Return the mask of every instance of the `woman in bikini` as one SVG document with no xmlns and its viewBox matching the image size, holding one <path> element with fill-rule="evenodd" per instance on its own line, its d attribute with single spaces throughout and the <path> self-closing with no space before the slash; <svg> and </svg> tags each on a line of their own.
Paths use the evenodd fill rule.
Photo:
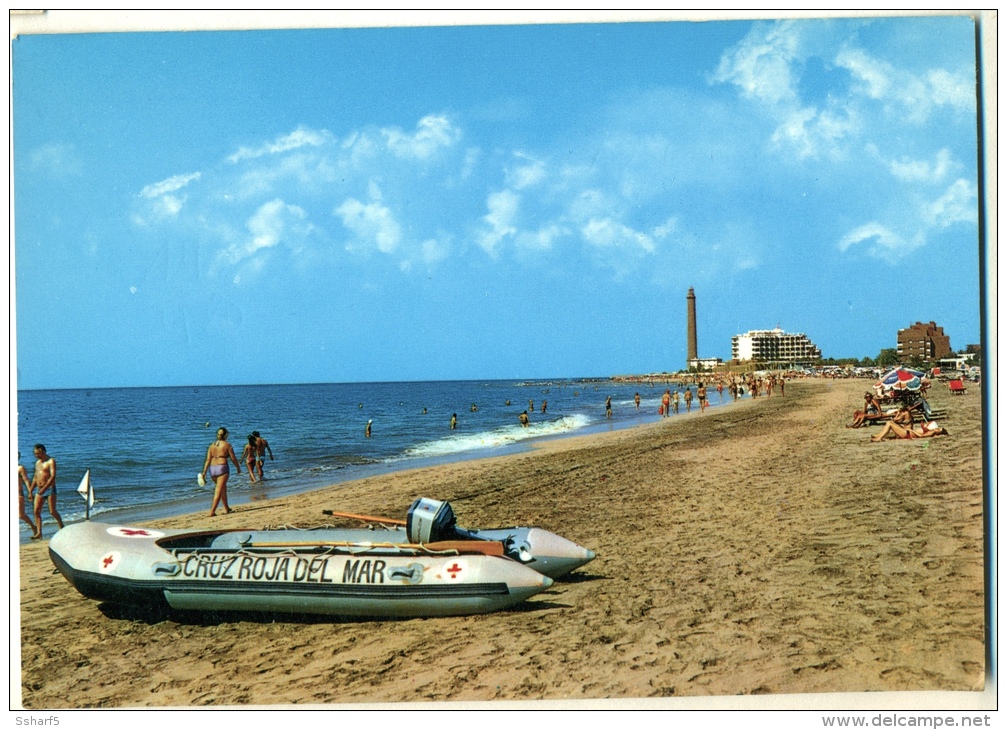
<svg viewBox="0 0 1007 730">
<path fill-rule="evenodd" d="M 864 393 L 864 406 L 863 410 L 855 410 L 852 424 L 847 425 L 848 428 L 859 428 L 874 421 L 887 420 L 887 416 L 883 412 L 881 404 L 873 392 L 868 391 Z"/>
<path fill-rule="evenodd" d="M 245 462 L 248 470 L 250 483 L 255 483 L 257 480 L 255 474 L 255 470 L 257 459 L 257 437 L 253 434 L 248 435 L 248 442 L 244 447 L 242 458 Z"/>
<path fill-rule="evenodd" d="M 230 513 L 227 498 L 226 489 L 229 476 L 228 458 L 234 463 L 237 473 L 240 473 L 240 464 L 232 447 L 226 439 L 228 434 L 227 429 L 222 427 L 217 432 L 217 440 L 210 445 L 208 449 L 202 472 L 204 479 L 208 473 L 215 483 L 214 495 L 210 513 L 211 517 L 215 516 L 218 505 L 222 503 L 225 514 Z"/>
<path fill-rule="evenodd" d="M 942 427 L 938 426 L 936 422 L 924 423 L 919 426 L 913 427 L 904 427 L 894 422 L 888 421 L 885 425 L 881 432 L 871 437 L 871 441 L 875 442 L 879 442 L 888 437 L 899 439 L 906 439 L 929 438 L 941 435 L 948 435 L 947 430 Z"/>
</svg>

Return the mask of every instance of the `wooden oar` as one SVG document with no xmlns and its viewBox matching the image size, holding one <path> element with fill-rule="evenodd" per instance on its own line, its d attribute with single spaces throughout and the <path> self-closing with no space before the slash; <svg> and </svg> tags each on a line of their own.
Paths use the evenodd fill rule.
<svg viewBox="0 0 1007 730">
<path fill-rule="evenodd" d="M 242 548 L 278 548 L 331 547 L 356 548 L 366 550 L 378 548 L 391 549 L 399 549 L 417 552 L 427 552 L 432 553 L 445 552 L 470 553 L 494 556 L 501 556 L 505 554 L 503 543 L 498 541 L 463 541 L 459 540 L 435 542 L 424 544 L 398 543 L 382 543 L 378 542 L 367 544 L 350 542 L 328 541 L 254 542 L 241 545 Z"/>
<path fill-rule="evenodd" d="M 322 514 L 330 516 L 340 517 L 375 523 L 390 524 L 401 526 L 406 526 L 406 521 L 396 519 L 365 515 L 360 515 L 352 513 L 347 513 L 330 510 L 322 510 Z"/>
</svg>

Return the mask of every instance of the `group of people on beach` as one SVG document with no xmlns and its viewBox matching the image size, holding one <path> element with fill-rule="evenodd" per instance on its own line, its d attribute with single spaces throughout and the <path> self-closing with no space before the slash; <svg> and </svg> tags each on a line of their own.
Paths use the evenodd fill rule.
<svg viewBox="0 0 1007 730">
<path fill-rule="evenodd" d="M 880 432 L 870 437 L 871 442 L 879 442 L 888 438 L 910 440 L 948 435 L 948 431 L 933 421 L 924 417 L 918 424 L 916 416 L 920 411 L 904 402 L 886 410 L 879 396 L 871 391 L 864 391 L 864 407 L 854 411 L 852 424 L 847 424 L 846 428 L 859 428 L 881 423 L 883 427 Z"/>
<path fill-rule="evenodd" d="M 241 465 L 232 446 L 227 440 L 228 430 L 221 426 L 216 433 L 217 438 L 208 448 L 202 471 L 200 475 L 201 483 L 205 482 L 208 473 L 215 485 L 213 498 L 209 516 L 215 517 L 218 506 L 222 506 L 225 514 L 231 513 L 227 500 L 227 485 L 230 471 L 228 461 L 234 462 L 237 474 L 241 472 Z M 264 479 L 263 468 L 266 452 L 273 461 L 274 456 L 268 441 L 262 437 L 258 431 L 254 431 L 248 435 L 242 455 L 248 469 L 250 484 Z"/>
<path fill-rule="evenodd" d="M 19 518 L 32 529 L 32 539 L 42 539 L 42 507 L 47 504 L 50 513 L 61 529 L 64 525 L 57 509 L 56 468 L 55 459 L 48 454 L 45 446 L 40 443 L 34 445 L 33 452 L 36 459 L 33 477 L 29 480 L 25 467 L 18 463 L 15 487 L 18 494 Z M 32 502 L 34 521 L 27 515 L 25 510 L 26 498 Z M 18 457 L 20 461 L 20 451 Z"/>
</svg>

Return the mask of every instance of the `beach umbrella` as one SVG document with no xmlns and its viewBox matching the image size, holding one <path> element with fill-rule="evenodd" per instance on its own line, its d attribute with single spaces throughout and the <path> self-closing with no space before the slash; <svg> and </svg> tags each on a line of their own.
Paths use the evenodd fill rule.
<svg viewBox="0 0 1007 730">
<path fill-rule="evenodd" d="M 921 389 L 924 373 L 907 368 L 897 367 L 884 374 L 878 384 L 885 391 L 917 391 Z"/>
</svg>

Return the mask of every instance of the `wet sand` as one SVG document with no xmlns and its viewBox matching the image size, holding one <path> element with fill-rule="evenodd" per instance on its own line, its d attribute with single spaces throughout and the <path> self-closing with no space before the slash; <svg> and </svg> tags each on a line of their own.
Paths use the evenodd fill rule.
<svg viewBox="0 0 1007 730">
<path fill-rule="evenodd" d="M 324 508 L 402 518 L 415 496 L 450 500 L 462 527 L 536 524 L 596 550 L 599 558 L 513 610 L 472 617 L 383 621 L 197 614 L 154 618 L 84 599 L 53 568 L 43 542 L 20 547 L 22 704 L 26 708 L 312 704 L 452 701 L 617 699 L 750 694 L 922 690 L 983 690 L 984 673 L 983 505 L 980 390 L 953 399 L 939 383 L 930 397 L 950 437 L 870 444 L 871 429 L 846 429 L 866 382 L 808 380 L 788 383 L 785 397 L 761 398 L 632 429 L 547 442 L 529 453 L 402 472 L 248 506 L 211 520 L 202 513 L 148 523 L 155 527 L 257 528 L 286 524 L 313 526 L 333 521 L 320 513 Z"/>
</svg>

